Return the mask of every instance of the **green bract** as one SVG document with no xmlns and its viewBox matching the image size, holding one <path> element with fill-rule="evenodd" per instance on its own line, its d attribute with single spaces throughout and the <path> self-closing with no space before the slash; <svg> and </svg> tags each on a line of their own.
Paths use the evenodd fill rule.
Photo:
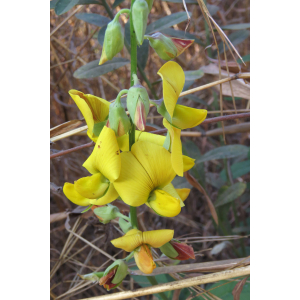
<svg viewBox="0 0 300 300">
<path fill-rule="evenodd" d="M 144 39 L 144 35 L 146 30 L 147 24 L 148 15 L 150 10 L 149 10 L 147 2 L 144 0 L 136 0 L 133 5 L 132 8 L 132 12 L 133 24 L 136 36 L 137 41 L 139 45 L 142 45 Z"/>
<path fill-rule="evenodd" d="M 96 208 L 95 208 L 93 212 L 99 217 L 101 218 L 101 222 L 105 224 L 114 219 L 118 217 L 120 213 L 119 209 L 117 207 L 110 204 L 106 204 L 108 205 Z"/>
</svg>

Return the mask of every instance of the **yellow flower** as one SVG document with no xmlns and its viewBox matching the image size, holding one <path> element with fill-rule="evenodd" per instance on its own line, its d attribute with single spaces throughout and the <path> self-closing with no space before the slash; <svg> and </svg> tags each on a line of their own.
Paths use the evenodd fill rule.
<svg viewBox="0 0 300 300">
<path fill-rule="evenodd" d="M 121 169 L 121 159 L 119 147 L 113 130 L 104 126 L 97 140 L 97 142 L 92 153 L 83 165 L 92 175 L 92 176 L 82 178 L 78 180 L 73 184 L 69 183 L 65 183 L 63 190 L 67 198 L 74 203 L 81 206 L 91 205 L 89 204 L 98 205 L 103 205 L 114 201 L 118 196 L 118 194 L 114 187 L 113 182 L 119 177 Z"/>
<path fill-rule="evenodd" d="M 150 274 L 156 266 L 153 260 L 151 252 L 150 247 L 158 248 L 168 242 L 173 238 L 174 234 L 174 230 L 158 230 L 142 232 L 141 230 L 133 229 L 128 231 L 124 236 L 113 240 L 110 242 L 116 247 L 122 249 L 128 252 L 134 251 L 134 257 L 136 262 L 139 269 L 146 274 Z"/>
<path fill-rule="evenodd" d="M 127 204 L 136 207 L 146 203 L 150 207 L 159 214 L 168 217 L 173 217 L 179 214 L 183 205 L 184 207 L 182 200 L 171 183 L 176 175 L 172 167 L 171 160 L 171 154 L 163 147 L 153 143 L 144 141 L 137 141 L 132 147 L 130 152 L 121 152 L 121 162 L 122 166 L 119 178 L 114 183 L 115 188 L 122 199 Z"/>
<path fill-rule="evenodd" d="M 88 128 L 87 134 L 89 138 L 96 142 L 101 130 L 106 123 L 107 118 L 109 113 L 110 102 L 98 97 L 89 94 L 85 94 L 79 91 L 75 90 L 71 90 L 68 92 L 77 105 L 86 121 Z"/>
<path fill-rule="evenodd" d="M 204 121 L 207 115 L 207 110 L 201 109 L 196 109 L 176 104 L 179 96 L 183 88 L 185 80 L 185 76 L 183 70 L 176 62 L 170 61 L 162 66 L 158 73 L 162 77 L 163 83 L 163 96 L 164 100 L 163 104 L 167 112 L 164 116 L 163 125 L 167 128 L 170 135 L 171 140 L 172 166 L 178 176 L 183 176 L 184 168 L 184 164 L 182 158 L 182 146 L 180 138 L 181 130 L 194 127 Z"/>
</svg>

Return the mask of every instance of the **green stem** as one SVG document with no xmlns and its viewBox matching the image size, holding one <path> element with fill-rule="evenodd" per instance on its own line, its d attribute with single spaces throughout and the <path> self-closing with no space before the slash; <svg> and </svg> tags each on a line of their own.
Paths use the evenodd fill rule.
<svg viewBox="0 0 300 300">
<path fill-rule="evenodd" d="M 130 206 L 130 213 L 131 223 L 133 227 L 133 228 L 138 229 L 138 225 L 137 216 L 136 207 Z"/>
<path fill-rule="evenodd" d="M 120 218 L 124 218 L 123 219 L 128 221 L 129 223 L 131 221 L 129 217 L 126 216 L 121 213 L 117 213 L 116 215 Z"/>
<path fill-rule="evenodd" d="M 106 1 L 107 0 L 103 0 L 101 1 L 104 7 L 111 19 L 115 18 L 114 17 L 113 13 Z"/>
<path fill-rule="evenodd" d="M 134 256 L 134 251 L 132 251 L 128 256 L 123 259 L 127 262 Z"/>
<path fill-rule="evenodd" d="M 124 94 L 127 94 L 128 92 L 128 90 L 126 89 L 122 89 L 124 90 L 121 90 L 117 96 L 115 102 L 116 100 L 116 102 L 121 100 L 121 96 Z"/>
<path fill-rule="evenodd" d="M 147 276 L 148 281 L 150 282 L 152 286 L 158 285 L 158 283 L 155 277 L 153 276 Z M 162 299 L 167 300 L 168 300 L 167 296 L 163 293 L 158 293 L 158 294 Z"/>
<path fill-rule="evenodd" d="M 114 19 L 118 19 L 121 14 L 125 13 L 130 14 L 130 10 L 128 9 L 122 9 L 115 15 Z"/>
</svg>

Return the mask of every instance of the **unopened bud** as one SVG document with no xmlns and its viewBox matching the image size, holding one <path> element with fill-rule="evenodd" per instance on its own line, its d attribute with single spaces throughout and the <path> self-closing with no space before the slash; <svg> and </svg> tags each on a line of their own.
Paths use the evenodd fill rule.
<svg viewBox="0 0 300 300">
<path fill-rule="evenodd" d="M 94 213 L 98 218 L 101 223 L 106 224 L 110 222 L 112 220 L 118 217 L 120 213 L 119 209 L 117 207 L 110 204 L 108 204 L 104 206 L 98 206 L 94 205 L 91 209 L 92 209 Z"/>
<path fill-rule="evenodd" d="M 107 122 L 106 126 L 114 130 L 115 133 L 117 137 L 119 137 L 127 133 L 129 130 L 131 126 L 130 121 L 121 103 L 119 96 L 118 96 L 115 102 L 110 105 L 109 114 L 109 118 Z"/>
<path fill-rule="evenodd" d="M 194 251 L 192 247 L 184 243 L 179 242 L 178 240 L 172 239 L 171 241 L 163 245 L 160 249 L 166 256 L 172 259 L 180 260 L 195 259 Z"/>
<path fill-rule="evenodd" d="M 148 5 L 149 12 L 149 14 L 153 5 L 153 1 L 155 0 L 144 0 L 146 1 Z"/>
<path fill-rule="evenodd" d="M 127 276 L 128 272 L 128 267 L 126 263 L 122 260 L 117 260 L 107 268 L 104 273 L 102 278 L 100 279 L 99 284 L 100 285 L 101 285 L 108 290 L 115 288 L 122 283 L 123 279 Z"/>
<path fill-rule="evenodd" d="M 146 30 L 149 11 L 148 3 L 144 0 L 136 0 L 133 5 L 132 8 L 132 12 L 133 24 L 136 36 L 137 41 L 139 45 L 142 45 L 144 39 L 144 35 Z"/>
<path fill-rule="evenodd" d="M 114 18 L 111 22 L 109 22 L 106 29 L 105 34 L 102 52 L 100 60 L 99 65 L 101 65 L 107 61 L 110 60 L 118 53 L 123 49 L 124 43 L 124 35 L 123 35 L 121 26 L 118 20 L 118 18 Z"/>
<path fill-rule="evenodd" d="M 127 108 L 130 114 L 130 116 L 133 122 L 137 127 L 139 131 L 144 131 L 146 127 L 146 118 L 149 112 L 150 105 L 149 98 L 147 91 L 140 83 L 136 75 L 135 74 L 133 75 L 134 79 L 134 85 L 128 90 L 127 99 Z"/>
<path fill-rule="evenodd" d="M 178 56 L 194 42 L 194 40 L 176 38 L 168 37 L 159 32 L 157 32 L 150 36 L 145 36 L 149 41 L 150 42 L 150 46 L 154 49 L 159 56 L 161 58 L 167 61 L 172 59 Z"/>
</svg>

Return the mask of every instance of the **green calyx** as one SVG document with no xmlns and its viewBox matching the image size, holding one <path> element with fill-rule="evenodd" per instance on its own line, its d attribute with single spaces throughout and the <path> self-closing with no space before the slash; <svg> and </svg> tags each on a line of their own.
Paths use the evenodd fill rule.
<svg viewBox="0 0 300 300">
<path fill-rule="evenodd" d="M 108 205 L 96 208 L 95 208 L 93 212 L 100 218 L 101 218 L 101 222 L 105 224 L 114 219 L 118 217 L 120 213 L 119 209 L 117 207 L 110 204 L 106 204 Z"/>
<path fill-rule="evenodd" d="M 161 252 L 165 254 L 168 257 L 172 259 L 175 259 L 179 254 L 168 241 L 166 244 L 165 244 L 161 247 L 160 248 Z"/>
<path fill-rule="evenodd" d="M 79 275 L 78 273 L 78 275 L 81 279 L 89 281 L 98 282 L 100 278 L 102 278 L 104 276 L 104 272 L 95 272 L 93 273 L 86 274 L 84 275 Z"/>
<path fill-rule="evenodd" d="M 107 28 L 105 32 L 104 43 L 103 45 L 107 59 L 110 60 L 118 53 L 123 49 L 124 43 L 124 36 L 122 32 L 122 28 L 118 20 L 118 18 L 114 18 L 111 22 L 108 23 Z"/>
<path fill-rule="evenodd" d="M 120 260 L 117 260 L 106 269 L 104 273 L 104 276 L 106 276 L 112 269 L 117 268 L 117 270 L 112 281 L 113 284 L 118 284 L 123 281 L 123 279 L 127 276 L 128 272 L 128 267 L 126 263 L 122 260 L 118 259 Z"/>
<path fill-rule="evenodd" d="M 145 36 L 145 38 L 149 40 L 149 44 L 162 59 L 167 61 L 172 59 L 176 57 L 177 55 L 177 49 L 176 47 L 170 38 L 166 36 L 159 32 L 156 33 L 150 36 Z"/>
<path fill-rule="evenodd" d="M 135 1 L 132 7 L 132 11 L 133 25 L 135 32 L 137 41 L 139 45 L 142 45 L 144 39 L 144 35 L 146 30 L 147 25 L 147 21 L 150 10 L 149 11 L 148 3 L 144 0 L 135 0 Z"/>
<path fill-rule="evenodd" d="M 122 105 L 120 100 L 121 92 L 125 93 L 122 90 L 117 97 L 116 101 L 114 103 L 110 105 L 109 114 L 109 121 L 107 125 L 112 129 L 113 129 L 117 137 L 121 136 L 127 133 L 129 130 L 131 126 L 130 121 Z"/>
</svg>

